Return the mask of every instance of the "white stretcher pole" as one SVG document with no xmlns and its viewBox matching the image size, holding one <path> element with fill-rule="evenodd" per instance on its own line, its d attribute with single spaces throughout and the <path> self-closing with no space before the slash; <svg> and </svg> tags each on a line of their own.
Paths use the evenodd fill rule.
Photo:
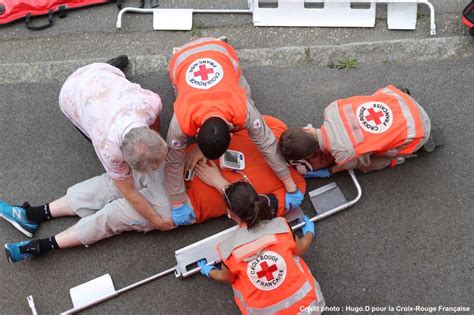
<svg viewBox="0 0 474 315">
<path fill-rule="evenodd" d="M 27 297 L 27 300 L 30 308 L 32 312 L 32 315 L 36 315 L 38 314 L 35 306 L 33 296 L 31 295 Z"/>
<path fill-rule="evenodd" d="M 115 297 L 125 292 L 152 281 L 174 272 L 177 267 L 174 267 L 154 275 L 125 287 L 101 298 L 84 305 L 80 307 L 70 309 L 66 311 L 59 313 L 62 314 L 73 314 L 75 313 L 91 307 L 105 301 Z"/>
<path fill-rule="evenodd" d="M 60 313 L 61 314 L 72 314 L 83 310 L 115 297 L 125 292 L 157 279 L 173 273 L 178 277 L 185 278 L 200 272 L 201 267 L 197 267 L 190 270 L 186 270 L 186 266 L 182 266 L 183 262 L 177 259 L 177 266 L 171 268 L 125 287 L 119 290 L 109 287 L 110 293 L 97 297 L 93 297 L 94 299 L 71 309 Z M 352 169 L 347 172 L 351 175 L 351 179 L 357 190 L 357 194 L 355 198 L 340 205 L 332 209 L 311 218 L 310 221 L 318 221 L 330 216 L 350 207 L 359 201 L 362 195 L 362 189 Z M 182 253 L 188 251 L 195 250 L 201 246 L 201 248 L 207 244 L 205 243 L 211 243 L 213 244 L 231 233 L 237 227 L 235 226 L 226 230 L 202 240 L 188 246 L 175 252 L 175 256 L 178 257 L 176 253 Z M 294 231 L 302 227 L 307 223 L 302 222 L 291 227 Z M 207 265 L 214 265 L 221 262 L 220 258 L 208 262 Z M 90 281 L 100 281 L 100 277 Z M 290 212 L 286 214 L 291 217 Z M 109 275 L 107 273 L 108 278 L 111 280 Z M 113 286 L 112 282 L 109 286 Z M 196 262 L 195 259 L 191 262 Z"/>
</svg>

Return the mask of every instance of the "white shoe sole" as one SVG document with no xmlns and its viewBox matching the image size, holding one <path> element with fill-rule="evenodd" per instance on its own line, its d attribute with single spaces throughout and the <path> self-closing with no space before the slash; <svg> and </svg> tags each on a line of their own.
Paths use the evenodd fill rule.
<svg viewBox="0 0 474 315">
<path fill-rule="evenodd" d="M 14 263 L 11 259 L 11 258 L 8 254 L 8 250 L 6 246 L 6 245 L 5 243 L 4 248 L 5 254 L 8 260 L 8 261 L 10 264 L 14 264 Z"/>
<path fill-rule="evenodd" d="M 10 220 L 10 219 L 6 217 L 2 214 L 0 212 L 0 217 L 1 217 L 6 220 L 6 221 L 10 223 L 16 228 L 28 237 L 30 238 L 33 237 L 33 233 L 30 232 L 21 227 L 21 226 L 18 222 Z"/>
</svg>

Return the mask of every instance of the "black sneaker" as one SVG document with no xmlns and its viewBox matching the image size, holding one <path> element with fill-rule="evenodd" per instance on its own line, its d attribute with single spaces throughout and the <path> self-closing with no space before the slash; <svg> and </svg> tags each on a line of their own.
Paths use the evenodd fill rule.
<svg viewBox="0 0 474 315">
<path fill-rule="evenodd" d="M 441 128 L 432 128 L 428 141 L 422 147 L 425 152 L 430 152 L 434 151 L 435 148 L 444 144 L 444 134 Z"/>
<path fill-rule="evenodd" d="M 124 70 L 129 63 L 129 59 L 128 56 L 124 55 L 122 55 L 111 59 L 106 62 L 107 63 L 121 70 L 121 71 L 125 71 Z"/>
<path fill-rule="evenodd" d="M 229 43 L 228 38 L 225 36 L 221 36 L 217 39 L 226 43 Z"/>
<path fill-rule="evenodd" d="M 401 86 L 396 86 L 398 89 L 408 95 L 411 95 L 411 93 L 409 89 L 405 87 Z"/>
</svg>

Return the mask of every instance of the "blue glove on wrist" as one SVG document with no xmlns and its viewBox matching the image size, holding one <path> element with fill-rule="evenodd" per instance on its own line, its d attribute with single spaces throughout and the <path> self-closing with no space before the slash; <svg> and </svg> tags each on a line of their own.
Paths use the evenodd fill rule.
<svg viewBox="0 0 474 315">
<path fill-rule="evenodd" d="M 331 176 L 332 175 L 329 169 L 326 168 L 315 171 L 311 171 L 307 172 L 304 176 L 306 178 L 326 178 Z"/>
<path fill-rule="evenodd" d="M 285 205 L 286 211 L 289 211 L 291 209 L 298 207 L 302 202 L 304 198 L 304 196 L 298 188 L 297 191 L 293 193 L 286 192 L 285 199 Z"/>
<path fill-rule="evenodd" d="M 306 223 L 302 228 L 303 235 L 305 235 L 310 232 L 313 233 L 314 237 L 316 234 L 316 230 L 314 222 L 310 221 L 308 217 L 306 215 L 304 216 L 303 217 L 303 221 Z"/>
<path fill-rule="evenodd" d="M 183 225 L 188 225 L 194 223 L 196 218 L 194 211 L 186 204 L 188 203 L 183 203 L 183 204 L 177 207 L 172 207 L 172 217 L 173 221 L 176 226 Z"/>
<path fill-rule="evenodd" d="M 203 260 L 198 261 L 197 265 L 201 268 L 200 271 L 201 274 L 210 278 L 209 273 L 211 270 L 216 269 L 217 269 L 215 266 L 211 265 L 207 265 L 207 260 L 205 259 L 201 259 Z"/>
</svg>

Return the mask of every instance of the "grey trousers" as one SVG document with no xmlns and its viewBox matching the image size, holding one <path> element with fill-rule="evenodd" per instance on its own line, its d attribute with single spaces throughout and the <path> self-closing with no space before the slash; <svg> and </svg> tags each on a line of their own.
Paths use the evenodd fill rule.
<svg viewBox="0 0 474 315">
<path fill-rule="evenodd" d="M 69 188 L 66 196 L 69 204 L 74 211 L 81 219 L 75 226 L 76 234 L 82 244 L 87 245 L 94 243 L 98 241 L 121 233 L 127 231 L 134 231 L 147 232 L 154 229 L 153 225 L 131 207 L 127 200 L 123 197 L 113 181 L 107 174 L 104 174 L 77 184 Z M 146 175 L 134 172 L 134 176 L 135 186 L 161 217 L 166 218 L 171 218 L 171 208 L 164 184 L 164 177 L 163 166 L 161 168 Z"/>
</svg>

